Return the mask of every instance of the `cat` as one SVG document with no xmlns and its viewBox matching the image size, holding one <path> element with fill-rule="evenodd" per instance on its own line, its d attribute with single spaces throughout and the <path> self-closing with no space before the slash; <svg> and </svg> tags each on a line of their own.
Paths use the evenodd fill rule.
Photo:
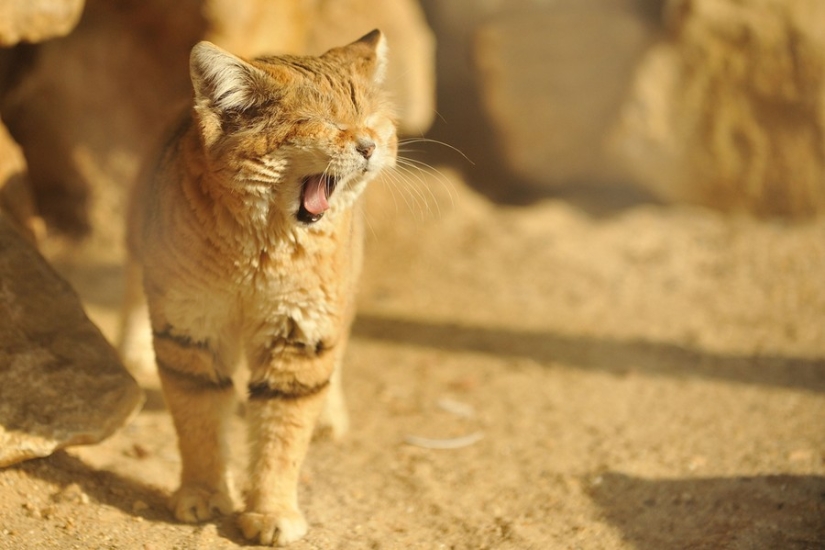
<svg viewBox="0 0 825 550">
<path fill-rule="evenodd" d="M 297 504 L 298 474 L 318 418 L 322 416 L 334 436 L 341 436 L 348 423 L 340 386 L 340 367 L 354 313 L 354 298 L 362 260 L 363 228 L 360 197 L 367 183 L 382 171 L 395 166 L 398 144 L 394 115 L 381 87 L 386 64 L 386 40 L 377 29 L 354 42 L 317 56 L 274 56 L 245 60 L 204 41 L 191 50 L 190 74 L 195 96 L 191 111 L 165 147 L 151 176 L 140 181 L 133 195 L 128 237 L 135 275 L 142 268 L 143 291 L 148 302 L 154 350 L 163 393 L 175 425 L 182 462 L 180 486 L 170 499 L 170 507 L 178 520 L 197 523 L 234 510 L 227 467 L 228 445 L 224 432 L 237 404 L 232 375 L 244 355 L 249 369 L 247 416 L 250 444 L 249 478 L 244 507 L 237 520 L 244 536 L 264 544 L 285 544 L 303 537 L 308 525 Z"/>
</svg>

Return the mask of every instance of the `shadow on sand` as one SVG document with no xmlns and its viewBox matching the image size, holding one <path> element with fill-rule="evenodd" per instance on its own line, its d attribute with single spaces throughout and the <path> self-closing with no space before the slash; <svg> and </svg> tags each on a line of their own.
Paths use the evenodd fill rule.
<svg viewBox="0 0 825 550">
<path fill-rule="evenodd" d="M 738 383 L 780 387 L 825 393 L 825 358 L 803 358 L 768 355 L 722 355 L 665 343 L 656 343 L 639 340 L 623 341 L 561 335 L 557 334 L 409 320 L 365 314 L 360 314 L 353 325 L 353 336 L 357 338 L 404 343 L 458 352 L 472 352 L 529 358 L 546 365 L 558 363 L 590 370 L 600 370 L 621 374 L 633 371 L 645 374 L 674 377 L 716 379 Z"/>
<path fill-rule="evenodd" d="M 589 481 L 589 494 L 602 510 L 605 519 L 619 529 L 626 540 L 639 550 L 700 549 L 762 549 L 811 550 L 825 548 L 825 478 L 817 476 L 800 476 L 782 475 L 747 477 L 658 480 L 636 478 L 616 473 L 608 473 Z"/>
</svg>

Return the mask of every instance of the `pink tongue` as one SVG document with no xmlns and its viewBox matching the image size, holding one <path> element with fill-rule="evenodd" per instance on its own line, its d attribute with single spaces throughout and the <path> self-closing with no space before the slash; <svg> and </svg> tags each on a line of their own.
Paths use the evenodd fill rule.
<svg viewBox="0 0 825 550">
<path fill-rule="evenodd" d="M 309 178 L 304 185 L 302 196 L 303 206 L 311 215 L 319 215 L 324 213 L 330 207 L 327 200 L 328 190 L 327 179 L 317 175 Z"/>
</svg>

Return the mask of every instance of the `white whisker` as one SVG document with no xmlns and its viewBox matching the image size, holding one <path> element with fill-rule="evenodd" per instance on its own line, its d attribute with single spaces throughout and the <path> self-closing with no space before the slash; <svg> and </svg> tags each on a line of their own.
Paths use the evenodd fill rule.
<svg viewBox="0 0 825 550">
<path fill-rule="evenodd" d="M 468 162 L 472 165 L 476 164 L 465 154 L 457 148 L 447 143 L 438 140 L 427 138 L 419 137 L 417 138 L 410 138 L 399 140 L 399 148 L 405 145 L 416 143 L 431 143 L 443 146 L 448 148 L 452 150 L 460 155 Z"/>
<path fill-rule="evenodd" d="M 413 178 L 418 185 L 409 185 L 408 190 L 416 196 L 416 204 L 418 204 L 418 198 L 422 204 L 430 211 L 430 202 L 419 187 L 423 186 L 436 206 L 437 214 L 441 214 L 437 199 L 420 174 L 422 170 L 412 164 L 414 169 L 419 170 L 417 173 L 401 162 L 396 166 L 396 172 L 399 176 L 403 174 L 412 180 Z"/>
<path fill-rule="evenodd" d="M 398 157 L 398 163 L 407 167 L 410 169 L 415 169 L 422 173 L 427 173 L 435 175 L 435 179 L 442 187 L 446 191 L 449 198 L 451 206 L 454 207 L 455 203 L 454 187 L 453 184 L 445 174 L 438 169 L 424 162 L 414 159 L 402 157 Z"/>
<path fill-rule="evenodd" d="M 415 212 L 413 205 L 415 202 L 411 203 L 410 200 L 409 189 L 405 186 L 399 185 L 399 183 L 404 183 L 399 180 L 399 174 L 394 170 L 389 170 L 384 172 L 385 177 L 383 181 L 388 181 L 393 184 L 395 188 L 401 192 L 401 196 L 410 212 Z"/>
</svg>

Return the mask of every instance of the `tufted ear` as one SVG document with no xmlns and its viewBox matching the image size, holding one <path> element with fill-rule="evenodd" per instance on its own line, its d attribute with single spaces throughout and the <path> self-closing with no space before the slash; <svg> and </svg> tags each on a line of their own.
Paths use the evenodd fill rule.
<svg viewBox="0 0 825 550">
<path fill-rule="evenodd" d="M 380 30 L 375 29 L 354 42 L 345 46 L 333 49 L 324 54 L 323 57 L 334 58 L 352 68 L 352 70 L 377 84 L 382 83 L 386 72 L 387 58 L 387 49 L 386 38 Z"/>
<path fill-rule="evenodd" d="M 252 65 L 207 41 L 201 41 L 193 47 L 190 57 L 190 76 L 195 93 L 195 102 L 198 107 L 207 107 L 219 112 L 234 110 L 244 110 L 254 105 L 258 96 L 258 91 L 266 80 L 265 73 Z"/>
</svg>

